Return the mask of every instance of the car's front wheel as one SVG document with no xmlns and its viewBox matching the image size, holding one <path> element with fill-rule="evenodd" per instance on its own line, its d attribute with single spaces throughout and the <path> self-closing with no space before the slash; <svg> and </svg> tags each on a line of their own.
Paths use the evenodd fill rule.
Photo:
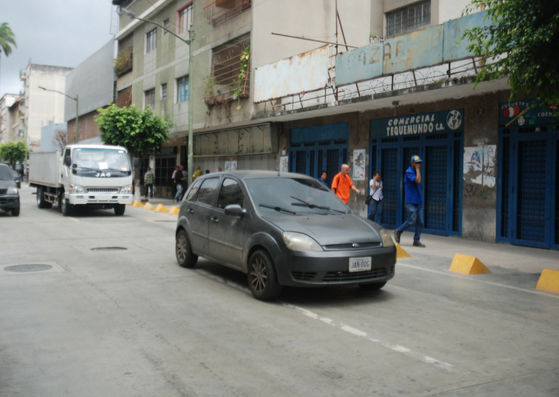
<svg viewBox="0 0 559 397">
<path fill-rule="evenodd" d="M 64 197 L 64 193 L 61 194 L 60 203 L 60 209 L 62 213 L 63 216 L 69 216 L 72 214 L 73 206 L 68 202 L 69 200 L 65 198 Z"/>
<path fill-rule="evenodd" d="M 268 253 L 263 250 L 257 250 L 249 259 L 247 275 L 249 288 L 256 299 L 265 301 L 277 298 L 282 293 L 282 287 L 278 282 L 273 262 Z"/>
<path fill-rule="evenodd" d="M 379 282 L 377 283 L 363 284 L 359 284 L 359 287 L 367 291 L 376 291 L 382 289 L 386 284 L 386 282 Z"/>
<path fill-rule="evenodd" d="M 18 207 L 16 209 L 12 209 L 11 212 L 12 216 L 19 216 L 20 214 L 20 207 L 18 204 Z"/>
<path fill-rule="evenodd" d="M 176 258 L 179 266 L 187 268 L 191 268 L 195 266 L 198 260 L 198 256 L 194 255 L 192 251 L 191 246 L 187 234 L 185 230 L 180 230 L 176 236 L 176 245 L 175 243 Z"/>
</svg>

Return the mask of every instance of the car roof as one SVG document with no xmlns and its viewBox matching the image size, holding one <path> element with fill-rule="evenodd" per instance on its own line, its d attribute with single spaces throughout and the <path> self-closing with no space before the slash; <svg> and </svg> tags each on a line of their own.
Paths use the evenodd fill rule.
<svg viewBox="0 0 559 397">
<path fill-rule="evenodd" d="M 5 167 L 10 169 L 11 171 L 11 169 L 8 165 L 4 163 L 0 163 L 0 167 Z"/>
<path fill-rule="evenodd" d="M 284 172 L 261 170 L 244 170 L 242 171 L 230 171 L 220 172 L 203 175 L 204 178 L 208 177 L 226 175 L 233 175 L 243 179 L 273 178 L 291 178 L 289 179 L 299 178 L 315 179 L 303 174 Z"/>
</svg>

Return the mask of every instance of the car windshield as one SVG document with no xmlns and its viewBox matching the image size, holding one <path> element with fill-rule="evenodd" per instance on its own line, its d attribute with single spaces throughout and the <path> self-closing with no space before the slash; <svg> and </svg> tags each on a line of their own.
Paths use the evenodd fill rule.
<svg viewBox="0 0 559 397">
<path fill-rule="evenodd" d="M 295 215 L 323 214 L 332 213 L 348 213 L 348 207 L 342 202 L 328 189 L 324 185 L 313 179 L 303 178 L 296 178 L 275 177 L 271 178 L 259 178 L 246 180 L 247 187 L 256 206 L 263 211 L 275 211 Z"/>
<path fill-rule="evenodd" d="M 130 163 L 126 151 L 115 149 L 89 148 L 75 148 L 72 154 L 72 167 L 77 175 L 84 176 L 96 176 L 98 172 L 108 173 L 115 177 L 122 176 L 126 176 L 130 174 Z"/>
<path fill-rule="evenodd" d="M 0 180 L 12 180 L 14 179 L 12 173 L 11 175 L 10 169 L 6 166 L 0 166 Z"/>
</svg>

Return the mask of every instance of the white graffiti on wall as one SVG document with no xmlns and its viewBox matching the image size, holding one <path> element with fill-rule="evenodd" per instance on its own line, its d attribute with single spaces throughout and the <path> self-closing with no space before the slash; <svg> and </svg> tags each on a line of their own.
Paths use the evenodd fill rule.
<svg viewBox="0 0 559 397">
<path fill-rule="evenodd" d="M 482 185 L 492 189 L 496 184 L 496 145 L 486 145 L 479 147 L 464 147 L 464 157 L 463 174 L 465 182 Z"/>
</svg>

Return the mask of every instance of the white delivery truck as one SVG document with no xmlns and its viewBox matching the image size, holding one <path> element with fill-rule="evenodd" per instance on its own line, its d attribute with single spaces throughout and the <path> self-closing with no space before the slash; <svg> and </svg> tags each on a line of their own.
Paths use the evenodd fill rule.
<svg viewBox="0 0 559 397">
<path fill-rule="evenodd" d="M 77 145 L 67 145 L 62 155 L 60 151 L 46 152 L 31 152 L 29 156 L 29 185 L 37 188 L 37 204 L 39 208 L 51 208 L 53 204 L 58 205 L 64 217 L 70 215 L 74 209 L 81 208 L 104 209 L 114 209 L 116 215 L 123 215 L 125 211 L 125 205 L 133 202 L 133 172 L 126 148 L 118 146 L 94 145 Z"/>
</svg>

